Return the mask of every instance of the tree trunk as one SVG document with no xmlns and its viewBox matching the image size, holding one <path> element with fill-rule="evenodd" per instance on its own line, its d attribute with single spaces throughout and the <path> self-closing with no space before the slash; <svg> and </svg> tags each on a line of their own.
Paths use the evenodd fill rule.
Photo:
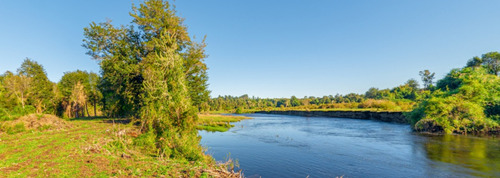
<svg viewBox="0 0 500 178">
<path fill-rule="evenodd" d="M 96 117 L 96 101 L 95 97 L 93 101 L 94 111 L 94 117 Z"/>
<path fill-rule="evenodd" d="M 88 105 L 86 101 L 85 104 L 85 109 L 87 113 L 87 117 L 91 117 L 90 116 L 88 109 Z"/>
<path fill-rule="evenodd" d="M 24 95 L 25 94 L 21 93 L 21 100 L 23 111 L 25 108 L 24 99 Z"/>
<path fill-rule="evenodd" d="M 79 109 L 78 105 L 76 105 L 75 110 L 75 117 L 78 118 L 79 116 Z"/>
</svg>

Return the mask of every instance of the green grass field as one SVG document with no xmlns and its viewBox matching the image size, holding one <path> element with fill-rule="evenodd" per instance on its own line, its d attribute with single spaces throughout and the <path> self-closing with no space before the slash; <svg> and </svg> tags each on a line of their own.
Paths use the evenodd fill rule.
<svg viewBox="0 0 500 178">
<path fill-rule="evenodd" d="M 156 157 L 148 154 L 139 147 L 134 145 L 134 139 L 139 133 L 137 126 L 126 124 L 127 120 L 93 119 L 78 119 L 69 121 L 71 128 L 61 130 L 39 131 L 26 131 L 14 134 L 0 133 L 0 177 L 75 177 L 79 176 L 90 177 L 109 177 L 113 176 L 122 177 L 154 177 L 158 176 L 177 177 L 209 177 L 214 173 L 222 172 L 207 155 L 207 162 L 190 162 L 183 160 Z"/>
<path fill-rule="evenodd" d="M 224 132 L 228 130 L 233 127 L 235 126 L 229 123 L 232 122 L 237 122 L 246 119 L 251 119 L 248 117 L 241 116 L 221 115 L 200 114 L 199 117 L 199 124 L 197 127 L 198 130 L 202 130 Z"/>
</svg>

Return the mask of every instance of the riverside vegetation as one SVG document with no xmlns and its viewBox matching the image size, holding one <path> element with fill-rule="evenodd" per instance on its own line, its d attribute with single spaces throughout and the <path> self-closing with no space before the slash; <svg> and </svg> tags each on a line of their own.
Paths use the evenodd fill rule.
<svg viewBox="0 0 500 178">
<path fill-rule="evenodd" d="M 228 130 L 233 127 L 235 126 L 229 123 L 232 122 L 236 122 L 240 121 L 244 119 L 251 119 L 248 117 L 240 116 L 220 115 L 210 115 L 205 114 L 201 115 L 198 116 L 200 116 L 200 120 L 197 129 L 201 130 L 212 131 L 224 132 Z"/>
</svg>

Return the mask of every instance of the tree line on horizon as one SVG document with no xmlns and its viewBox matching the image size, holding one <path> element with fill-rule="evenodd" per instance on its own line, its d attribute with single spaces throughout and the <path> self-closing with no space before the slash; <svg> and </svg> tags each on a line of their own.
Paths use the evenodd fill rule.
<svg viewBox="0 0 500 178">
<path fill-rule="evenodd" d="M 241 96 L 219 96 L 210 100 L 209 103 L 211 111 L 237 111 L 281 108 L 306 109 L 354 109 L 358 108 L 397 111 L 403 111 L 410 110 L 415 103 L 422 100 L 429 95 L 431 91 L 436 90 L 433 82 L 435 73 L 431 73 L 428 69 L 420 72 L 424 87 L 421 89 L 419 82 L 414 79 L 410 79 L 403 84 L 391 89 L 380 89 L 373 87 L 369 88 L 364 94 L 351 93 L 343 95 L 339 94 L 320 97 L 308 96 L 301 98 L 294 96 L 287 98 L 262 98 L 250 97 L 246 94 Z"/>
</svg>

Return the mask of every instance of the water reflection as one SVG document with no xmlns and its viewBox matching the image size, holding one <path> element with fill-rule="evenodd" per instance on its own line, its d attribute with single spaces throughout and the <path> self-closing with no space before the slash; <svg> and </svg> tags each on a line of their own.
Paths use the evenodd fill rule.
<svg viewBox="0 0 500 178">
<path fill-rule="evenodd" d="M 425 150 L 427 158 L 431 160 L 459 166 L 463 168 L 467 168 L 472 170 L 459 169 L 458 171 L 466 172 L 475 176 L 491 176 L 500 177 L 500 139 L 492 137 L 486 138 L 458 135 L 447 135 L 431 136 L 419 135 L 427 138 L 422 144 Z M 444 166 L 434 165 L 439 168 L 443 168 Z"/>
</svg>

